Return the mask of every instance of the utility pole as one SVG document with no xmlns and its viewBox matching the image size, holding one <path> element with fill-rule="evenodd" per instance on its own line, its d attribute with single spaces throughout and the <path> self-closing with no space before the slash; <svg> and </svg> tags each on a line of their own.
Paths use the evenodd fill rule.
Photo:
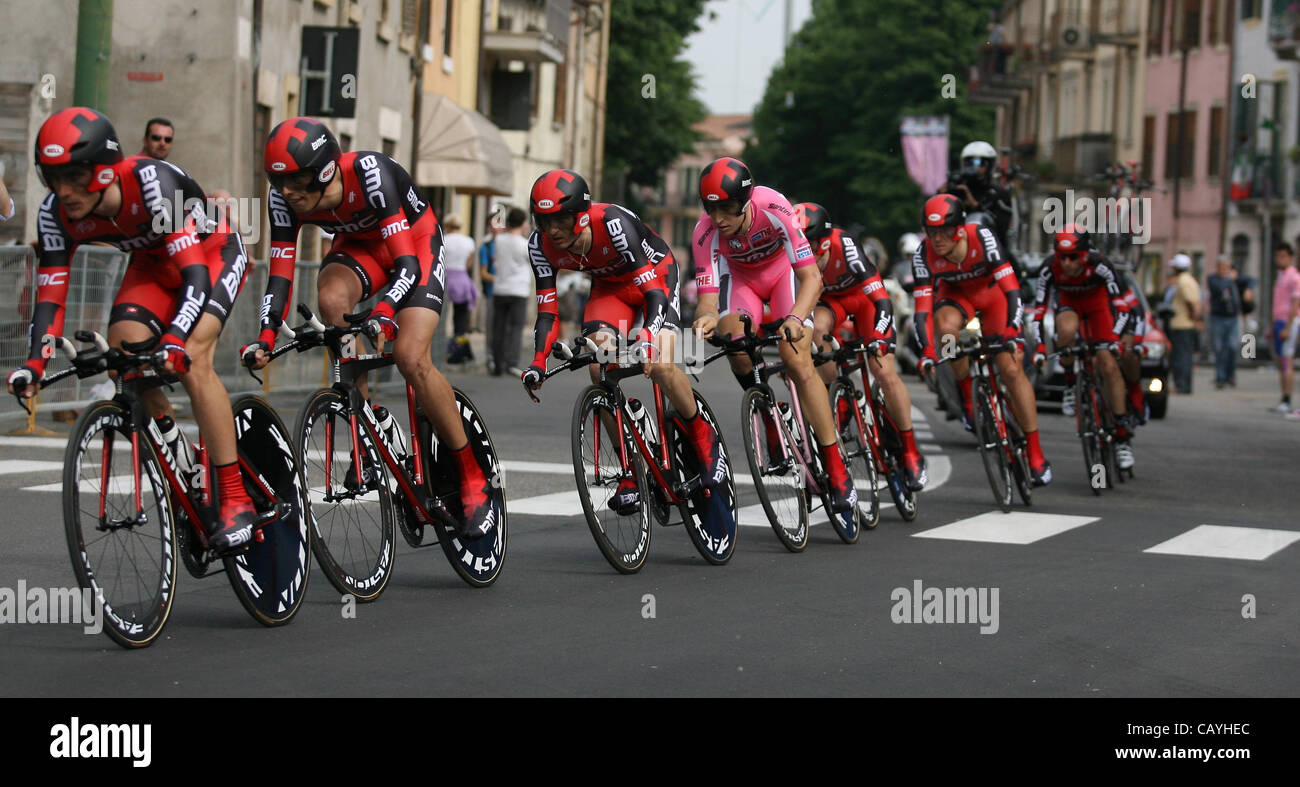
<svg viewBox="0 0 1300 787">
<path fill-rule="evenodd" d="M 792 35 L 793 9 L 793 0 L 784 0 L 784 14 L 783 37 L 783 48 L 787 48 L 790 44 Z"/>
<path fill-rule="evenodd" d="M 80 0 L 78 12 L 74 92 L 74 104 L 93 108 L 103 111 L 107 105 L 113 10 L 113 0 Z"/>
</svg>

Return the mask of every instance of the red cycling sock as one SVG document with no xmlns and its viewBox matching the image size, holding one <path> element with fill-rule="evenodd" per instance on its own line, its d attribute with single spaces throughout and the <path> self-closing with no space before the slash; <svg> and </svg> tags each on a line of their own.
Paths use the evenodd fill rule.
<svg viewBox="0 0 1300 787">
<path fill-rule="evenodd" d="M 905 455 L 919 455 L 919 451 L 915 442 L 914 431 L 911 429 L 899 432 L 902 440 Z"/>
<path fill-rule="evenodd" d="M 216 475 L 222 510 L 252 508 L 252 502 L 245 489 L 237 463 L 231 463 L 226 465 L 214 465 L 213 470 Z"/>
<path fill-rule="evenodd" d="M 462 492 L 465 497 L 464 501 L 469 509 L 479 505 L 488 498 L 483 491 L 485 480 L 482 470 L 468 442 L 459 449 L 453 449 L 452 453 L 458 468 L 461 481 Z"/>
<path fill-rule="evenodd" d="M 1039 440 L 1039 434 L 1036 429 L 1035 431 L 1026 433 L 1027 445 L 1031 464 L 1036 465 L 1041 465 L 1044 459 Z"/>
</svg>

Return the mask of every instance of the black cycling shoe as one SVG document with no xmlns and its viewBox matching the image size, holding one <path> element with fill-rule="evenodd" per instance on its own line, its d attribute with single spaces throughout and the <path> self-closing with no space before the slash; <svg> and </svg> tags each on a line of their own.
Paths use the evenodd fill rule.
<svg viewBox="0 0 1300 787">
<path fill-rule="evenodd" d="M 497 524 L 499 513 L 494 501 L 490 496 L 475 507 L 466 506 L 464 520 L 460 525 L 458 536 L 466 540 L 476 540 L 489 534 Z"/>
<path fill-rule="evenodd" d="M 253 540 L 254 526 L 259 516 L 256 510 L 250 507 L 238 511 L 229 517 L 219 517 L 215 527 L 210 533 L 209 542 L 209 549 L 220 556 L 241 551 L 249 546 Z"/>
<path fill-rule="evenodd" d="M 615 493 L 610 499 L 608 507 L 620 516 L 630 516 L 636 514 L 640 506 L 639 487 L 635 478 L 624 478 L 619 484 Z"/>
<path fill-rule="evenodd" d="M 1048 485 L 1052 480 L 1052 471 L 1050 462 L 1044 458 L 1043 463 L 1040 467 L 1030 466 L 1032 484 L 1036 487 Z"/>
<path fill-rule="evenodd" d="M 914 492 L 921 491 L 928 482 L 927 464 L 925 458 L 919 454 L 913 455 L 904 454 L 902 463 L 904 477 L 909 490 Z"/>
</svg>

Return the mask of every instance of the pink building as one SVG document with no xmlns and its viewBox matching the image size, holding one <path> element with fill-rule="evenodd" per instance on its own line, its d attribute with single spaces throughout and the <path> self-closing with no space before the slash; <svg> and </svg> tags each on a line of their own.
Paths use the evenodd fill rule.
<svg viewBox="0 0 1300 787">
<path fill-rule="evenodd" d="M 1152 199 L 1151 237 L 1144 253 L 1145 288 L 1158 289 L 1169 257 L 1181 250 L 1192 257 L 1198 279 L 1224 248 L 1222 219 L 1227 176 L 1228 129 L 1231 89 L 1231 26 L 1222 2 L 1150 0 L 1148 23 L 1146 93 L 1143 141 L 1143 172 L 1165 191 L 1148 192 Z"/>
</svg>

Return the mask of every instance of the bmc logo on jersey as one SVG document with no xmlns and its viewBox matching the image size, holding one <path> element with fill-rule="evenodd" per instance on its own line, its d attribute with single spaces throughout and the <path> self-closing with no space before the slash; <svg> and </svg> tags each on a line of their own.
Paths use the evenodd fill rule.
<svg viewBox="0 0 1300 787">
<path fill-rule="evenodd" d="M 557 298 L 557 294 L 554 290 L 544 293 L 539 293 L 537 296 L 537 303 L 540 305 L 547 303 L 555 303 Z"/>
<path fill-rule="evenodd" d="M 377 158 L 373 155 L 368 155 L 359 160 L 364 172 L 364 183 L 368 201 L 371 206 L 378 209 L 386 208 L 386 200 L 382 190 L 382 176 L 378 166 Z"/>
<path fill-rule="evenodd" d="M 409 225 L 406 219 L 402 219 L 399 221 L 386 224 L 381 227 L 382 238 L 387 238 L 401 231 L 410 230 Z"/>
<path fill-rule="evenodd" d="M 65 152 L 65 150 L 61 145 L 55 144 L 47 144 L 42 151 L 45 156 L 54 157 L 62 156 Z"/>
<path fill-rule="evenodd" d="M 67 271 L 52 273 L 42 273 L 38 275 L 38 287 L 55 286 L 64 285 L 67 281 Z"/>
<path fill-rule="evenodd" d="M 634 284 L 639 286 L 645 283 L 655 280 L 657 273 L 652 269 L 634 277 L 633 282 Z"/>
<path fill-rule="evenodd" d="M 166 251 L 169 256 L 176 256 L 179 252 L 198 244 L 197 237 L 191 234 L 186 234 L 174 241 L 166 243 Z"/>
</svg>

